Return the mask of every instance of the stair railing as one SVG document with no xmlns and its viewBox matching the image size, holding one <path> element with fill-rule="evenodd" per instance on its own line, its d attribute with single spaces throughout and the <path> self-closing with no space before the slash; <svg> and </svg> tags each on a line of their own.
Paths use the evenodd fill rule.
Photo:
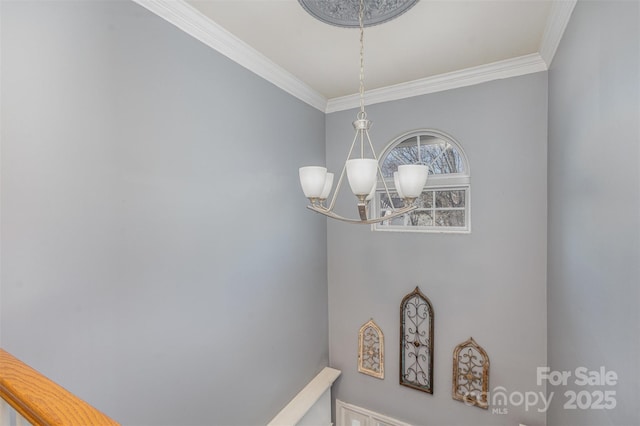
<svg viewBox="0 0 640 426">
<path fill-rule="evenodd" d="M 0 426 L 25 426 L 30 425 L 43 426 L 119 426 L 119 424 L 101 412 L 19 360 L 4 350 L 0 349 L 0 412 Z"/>
</svg>

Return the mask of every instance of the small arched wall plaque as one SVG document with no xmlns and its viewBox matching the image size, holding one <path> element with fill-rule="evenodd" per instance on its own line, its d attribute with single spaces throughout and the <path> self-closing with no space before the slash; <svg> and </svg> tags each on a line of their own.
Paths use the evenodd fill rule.
<svg viewBox="0 0 640 426">
<path fill-rule="evenodd" d="M 400 384 L 409 387 L 432 394 L 433 390 L 434 316 L 433 308 L 428 298 L 416 287 L 414 291 L 403 298 L 400 308 Z"/>
<path fill-rule="evenodd" d="M 467 340 L 454 348 L 453 359 L 453 399 L 461 401 L 468 405 L 472 405 L 487 409 L 488 405 L 489 369 L 490 364 L 488 356 L 484 349 L 480 346 L 471 337 Z"/>
<path fill-rule="evenodd" d="M 384 336 L 381 330 L 372 319 L 360 327 L 359 334 L 358 369 L 359 372 L 384 380 Z"/>
</svg>

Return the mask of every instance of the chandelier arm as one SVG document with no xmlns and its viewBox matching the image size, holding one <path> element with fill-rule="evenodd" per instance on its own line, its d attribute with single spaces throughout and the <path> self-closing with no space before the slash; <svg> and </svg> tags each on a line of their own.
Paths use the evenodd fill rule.
<svg viewBox="0 0 640 426">
<path fill-rule="evenodd" d="M 370 137 L 368 133 L 368 130 L 365 130 L 367 139 L 370 147 L 372 151 L 374 157 L 377 162 L 377 167 L 378 173 L 382 181 L 383 185 L 385 189 L 385 192 L 389 200 L 391 206 L 391 210 L 395 212 L 396 210 L 386 182 L 383 174 L 379 164 L 378 158 L 373 147 Z"/>
<path fill-rule="evenodd" d="M 329 206 L 329 210 L 332 210 L 334 208 L 338 193 L 341 187 L 346 170 L 346 160 L 344 165 L 337 184 L 332 197 L 331 202 Z M 350 158 L 356 142 L 358 136 L 358 132 L 356 132 L 346 159 L 347 161 Z"/>
<path fill-rule="evenodd" d="M 368 142 L 370 148 L 372 152 L 372 154 L 375 160 L 378 161 L 378 158 L 376 154 L 367 129 L 364 130 L 364 131 L 366 135 L 366 138 Z"/>
<path fill-rule="evenodd" d="M 391 210 L 395 212 L 396 210 L 395 206 L 394 205 L 392 197 L 391 197 L 389 189 L 385 179 L 382 173 L 382 171 L 379 165 L 378 166 L 378 172 L 381 178 L 384 188 L 385 188 L 385 192 L 389 200 L 391 208 Z"/>
<path fill-rule="evenodd" d="M 342 185 L 342 184 L 346 169 L 346 162 L 342 170 L 337 184 L 335 189 L 330 203 L 328 209 L 331 210 L 334 208 L 337 197 L 337 195 L 339 192 Z"/>
<path fill-rule="evenodd" d="M 396 217 L 401 216 L 407 213 L 416 209 L 416 206 L 409 206 L 395 211 L 395 212 L 383 217 L 376 218 L 364 220 L 359 220 L 346 218 L 337 214 L 330 210 L 323 207 L 319 206 L 308 205 L 307 208 L 317 213 L 319 213 L 333 219 L 336 219 L 344 222 L 356 224 L 373 224 L 378 223 L 389 220 Z"/>
</svg>

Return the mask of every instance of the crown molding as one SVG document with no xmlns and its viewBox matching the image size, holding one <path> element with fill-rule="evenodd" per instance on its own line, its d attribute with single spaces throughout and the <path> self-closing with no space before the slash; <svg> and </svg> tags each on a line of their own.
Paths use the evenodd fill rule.
<svg viewBox="0 0 640 426">
<path fill-rule="evenodd" d="M 183 0 L 132 0 L 136 3 L 147 9 L 218 52 L 311 106 L 323 112 L 326 110 L 327 99 L 305 83 L 217 24 L 187 3 Z"/>
<path fill-rule="evenodd" d="M 473 85 L 485 82 L 528 74 L 547 70 L 546 64 L 538 53 L 523 56 L 443 74 L 372 90 L 366 92 L 365 97 L 367 105 L 402 99 L 432 93 Z M 359 106 L 359 95 L 355 94 L 331 99 L 327 103 L 326 113 L 335 112 L 354 108 Z"/>
<path fill-rule="evenodd" d="M 550 67 L 553 59 L 577 1 L 578 0 L 561 0 L 552 2 L 550 14 L 546 25 L 539 51 L 548 68 Z"/>
<path fill-rule="evenodd" d="M 183 0 L 132 0 L 210 47 L 295 97 L 322 112 L 329 113 L 355 108 L 359 105 L 359 98 L 357 94 L 334 98 L 329 100 L 302 81 L 220 26 Z M 396 100 L 468 86 L 490 81 L 523 75 L 547 70 L 554 56 L 577 0 L 560 0 L 552 2 L 551 9 L 540 47 L 540 52 L 505 60 L 368 91 L 366 95 L 367 105 Z"/>
</svg>

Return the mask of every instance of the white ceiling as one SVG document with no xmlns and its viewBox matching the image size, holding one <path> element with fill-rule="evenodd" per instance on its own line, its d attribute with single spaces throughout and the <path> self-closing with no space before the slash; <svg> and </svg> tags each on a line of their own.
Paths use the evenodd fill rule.
<svg viewBox="0 0 640 426">
<path fill-rule="evenodd" d="M 415 6 L 395 20 L 365 29 L 365 86 L 370 90 L 538 52 L 550 9 L 550 1 L 537 0 L 533 1 L 444 1 L 420 0 Z M 309 85 L 328 99 L 356 93 L 358 89 L 359 57 L 359 30 L 342 28 L 323 23 L 311 16 L 294 0 L 188 0 L 190 4 L 230 32 Z"/>
<path fill-rule="evenodd" d="M 385 93 L 396 88 L 405 89 L 397 98 L 451 88 L 442 81 L 454 79 L 456 87 L 547 69 L 575 4 L 574 0 L 419 0 L 417 4 L 395 20 L 365 29 L 365 86 L 368 94 Z M 357 99 L 359 67 L 359 30 L 332 26 L 319 21 L 308 14 L 296 0 L 134 0 L 227 56 L 319 109 L 332 110 L 351 108 Z M 342 106 L 330 105 L 342 101 Z M 384 96 L 376 101 L 389 100 Z"/>
</svg>

